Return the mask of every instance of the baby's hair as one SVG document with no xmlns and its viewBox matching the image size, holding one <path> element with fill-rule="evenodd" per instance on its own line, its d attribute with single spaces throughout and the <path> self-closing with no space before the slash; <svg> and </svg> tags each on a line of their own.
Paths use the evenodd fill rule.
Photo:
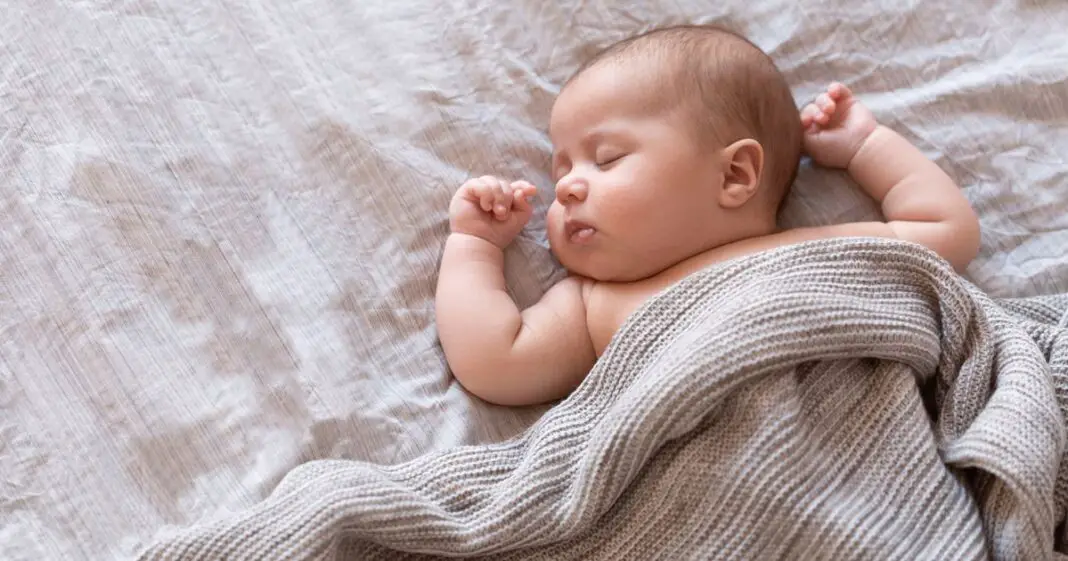
<svg viewBox="0 0 1068 561">
<path fill-rule="evenodd" d="M 644 59 L 655 64 L 650 74 L 656 77 L 656 94 L 659 100 L 690 111 L 687 116 L 693 115 L 701 140 L 711 139 L 723 146 L 744 138 L 753 138 L 764 148 L 765 158 L 761 191 L 770 205 L 777 211 L 796 177 L 801 151 L 802 135 L 799 112 L 788 84 L 770 57 L 746 38 L 725 29 L 708 25 L 678 25 L 655 29 L 612 44 L 584 63 L 569 81 L 593 66 Z"/>
</svg>

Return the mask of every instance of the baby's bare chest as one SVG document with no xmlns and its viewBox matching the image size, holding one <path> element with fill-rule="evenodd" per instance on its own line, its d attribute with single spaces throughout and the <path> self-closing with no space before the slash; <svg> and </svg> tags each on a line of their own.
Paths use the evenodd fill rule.
<svg viewBox="0 0 1068 561">
<path fill-rule="evenodd" d="M 652 277 L 635 282 L 625 283 L 595 282 L 586 295 L 586 319 L 590 337 L 598 358 L 627 318 L 649 299 L 685 277 L 708 266 L 719 262 L 779 246 L 792 241 L 794 235 L 788 233 L 748 239 L 728 245 L 718 247 L 694 256 Z"/>
<path fill-rule="evenodd" d="M 655 277 L 632 283 L 595 283 L 589 292 L 586 303 L 586 318 L 588 330 L 598 358 L 617 332 L 630 315 L 648 300 L 684 276 L 684 274 L 661 274 Z"/>
</svg>

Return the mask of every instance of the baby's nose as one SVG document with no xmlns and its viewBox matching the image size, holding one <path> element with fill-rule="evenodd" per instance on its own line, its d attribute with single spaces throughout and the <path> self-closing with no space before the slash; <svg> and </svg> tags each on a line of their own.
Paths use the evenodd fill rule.
<svg viewBox="0 0 1068 561">
<path fill-rule="evenodd" d="M 566 176 L 558 181 L 556 185 L 556 198 L 561 204 L 565 204 L 573 202 L 580 202 L 585 200 L 587 196 L 589 188 L 587 182 L 583 179 L 571 176 Z"/>
</svg>

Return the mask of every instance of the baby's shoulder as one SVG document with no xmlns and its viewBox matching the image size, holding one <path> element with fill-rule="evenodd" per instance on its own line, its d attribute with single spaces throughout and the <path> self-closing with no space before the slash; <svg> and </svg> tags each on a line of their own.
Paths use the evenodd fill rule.
<svg viewBox="0 0 1068 561">
<path fill-rule="evenodd" d="M 580 297 L 585 303 L 594 288 L 598 283 L 593 279 L 572 273 L 569 273 L 552 286 L 551 290 L 558 291 L 564 291 Z"/>
<path fill-rule="evenodd" d="M 856 222 L 842 224 L 784 229 L 768 234 L 743 239 L 710 249 L 676 266 L 677 271 L 674 276 L 679 278 L 716 263 L 734 259 L 803 242 L 844 237 L 895 237 L 893 229 L 883 222 Z"/>
</svg>

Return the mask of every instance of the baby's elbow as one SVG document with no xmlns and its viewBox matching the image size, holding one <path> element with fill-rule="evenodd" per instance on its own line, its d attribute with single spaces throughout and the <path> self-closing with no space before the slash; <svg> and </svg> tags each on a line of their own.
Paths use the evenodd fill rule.
<svg viewBox="0 0 1068 561">
<path fill-rule="evenodd" d="M 953 237 L 953 254 L 949 260 L 956 271 L 963 272 L 974 259 L 978 256 L 981 244 L 981 229 L 979 220 L 970 207 L 967 214 L 954 228 Z"/>
<path fill-rule="evenodd" d="M 503 406 L 520 406 L 530 404 L 517 394 L 502 374 L 508 370 L 489 363 L 483 363 L 452 369 L 452 375 L 465 391 L 491 404 Z"/>
<path fill-rule="evenodd" d="M 492 398 L 495 394 L 491 379 L 488 375 L 484 367 L 465 364 L 450 364 L 450 371 L 453 377 L 466 392 L 486 401 L 492 402 Z"/>
</svg>

